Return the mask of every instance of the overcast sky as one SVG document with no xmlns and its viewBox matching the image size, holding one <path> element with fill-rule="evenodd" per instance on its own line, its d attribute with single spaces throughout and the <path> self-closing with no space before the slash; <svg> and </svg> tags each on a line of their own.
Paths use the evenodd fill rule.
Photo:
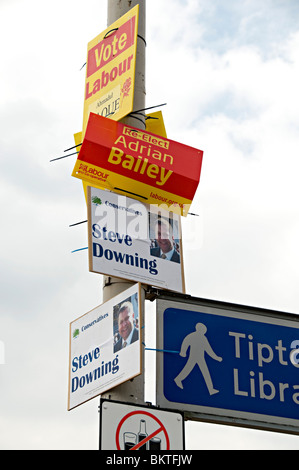
<svg viewBox="0 0 299 470">
<path fill-rule="evenodd" d="M 298 277 L 299 196 L 298 183 L 299 116 L 298 99 L 299 67 L 299 2 L 292 0 L 147 0 L 147 70 L 146 74 L 147 106 L 168 103 L 162 110 L 168 138 L 204 150 L 201 179 L 191 210 L 200 217 L 188 216 L 183 222 L 183 241 L 187 293 L 195 296 L 299 314 Z M 49 164 L 49 159 L 61 156 L 65 149 L 73 145 L 73 134 L 81 130 L 82 124 L 85 71 L 80 69 L 86 60 L 87 43 L 107 27 L 107 0 L 54 0 L 48 3 L 32 0 L 0 0 L 0 29 L 1 49 L 0 72 L 1 231 L 0 338 L 5 353 L 0 362 L 0 448 L 5 449 L 98 449 L 98 398 L 67 412 L 68 356 L 69 323 L 102 302 L 102 276 L 88 272 L 87 251 L 71 253 L 75 249 L 87 246 L 86 225 L 69 228 L 70 224 L 86 219 L 86 208 L 81 182 L 71 177 L 75 156 Z M 287 435 L 200 423 L 188 422 L 186 426 L 186 447 L 190 449 L 299 449 L 298 438 Z M 150 320 L 155 316 L 152 303 L 148 315 L 148 337 L 151 342 Z"/>
</svg>

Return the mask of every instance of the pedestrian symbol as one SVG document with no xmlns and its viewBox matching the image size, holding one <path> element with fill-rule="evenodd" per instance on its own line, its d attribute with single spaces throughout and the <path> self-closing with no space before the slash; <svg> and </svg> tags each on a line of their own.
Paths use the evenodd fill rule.
<svg viewBox="0 0 299 470">
<path fill-rule="evenodd" d="M 214 301 L 191 299 L 189 304 L 184 300 L 173 300 L 161 298 L 157 303 L 157 348 L 160 352 L 157 361 L 157 405 L 192 413 L 197 418 L 230 423 L 237 418 L 244 420 L 244 423 L 267 429 L 281 430 L 299 434 L 299 347 L 299 325 L 298 316 L 281 312 L 275 312 L 249 307 L 229 305 Z"/>
<path fill-rule="evenodd" d="M 222 358 L 216 355 L 211 346 L 206 336 L 207 328 L 203 323 L 196 323 L 195 331 L 187 335 L 184 339 L 181 346 L 180 356 L 185 357 L 189 348 L 189 357 L 181 372 L 176 376 L 174 380 L 177 386 L 183 389 L 182 381 L 186 379 L 192 371 L 197 364 L 204 379 L 210 395 L 216 394 L 220 391 L 214 388 L 210 373 L 205 358 L 205 353 L 215 360 L 221 363 Z"/>
</svg>

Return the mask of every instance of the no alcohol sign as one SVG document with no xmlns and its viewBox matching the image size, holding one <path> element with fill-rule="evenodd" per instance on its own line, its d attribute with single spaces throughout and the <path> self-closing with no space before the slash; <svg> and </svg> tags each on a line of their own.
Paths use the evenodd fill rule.
<svg viewBox="0 0 299 470">
<path fill-rule="evenodd" d="M 183 414 L 179 412 L 165 410 L 149 406 L 137 406 L 131 404 L 101 399 L 100 422 L 100 450 L 148 450 L 152 451 L 167 450 L 184 450 L 184 421 Z"/>
</svg>

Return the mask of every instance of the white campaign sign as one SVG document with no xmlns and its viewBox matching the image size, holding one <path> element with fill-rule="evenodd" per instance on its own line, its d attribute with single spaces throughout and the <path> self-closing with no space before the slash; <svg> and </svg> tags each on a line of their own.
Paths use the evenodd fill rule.
<svg viewBox="0 0 299 470">
<path fill-rule="evenodd" d="M 69 376 L 68 408 L 69 410 L 141 373 L 141 335 L 139 329 L 141 322 L 141 295 L 140 284 L 136 284 L 120 294 L 70 323 L 70 353 Z"/>
<path fill-rule="evenodd" d="M 89 267 L 90 271 L 122 278 L 170 290 L 181 292 L 185 292 L 182 252 L 181 227 L 181 220 L 179 215 L 168 211 L 160 205 L 149 205 L 130 198 L 96 188 L 88 187 L 88 225 L 89 247 Z"/>
</svg>

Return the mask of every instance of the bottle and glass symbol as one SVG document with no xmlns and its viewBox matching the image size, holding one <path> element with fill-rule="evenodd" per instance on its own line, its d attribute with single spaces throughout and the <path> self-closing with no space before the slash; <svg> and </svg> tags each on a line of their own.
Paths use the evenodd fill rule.
<svg viewBox="0 0 299 470">
<path fill-rule="evenodd" d="M 146 428 L 146 421 L 141 418 L 139 426 L 139 431 L 137 434 L 133 432 L 123 432 L 124 444 L 124 450 L 129 450 L 133 448 L 147 438 L 148 434 Z M 142 451 L 149 450 L 161 450 L 161 440 L 158 436 L 154 436 L 148 440 L 137 449 Z"/>
<path fill-rule="evenodd" d="M 129 450 L 137 444 L 137 436 L 135 433 L 129 432 L 125 432 L 123 433 L 124 443 L 124 450 Z"/>
</svg>

